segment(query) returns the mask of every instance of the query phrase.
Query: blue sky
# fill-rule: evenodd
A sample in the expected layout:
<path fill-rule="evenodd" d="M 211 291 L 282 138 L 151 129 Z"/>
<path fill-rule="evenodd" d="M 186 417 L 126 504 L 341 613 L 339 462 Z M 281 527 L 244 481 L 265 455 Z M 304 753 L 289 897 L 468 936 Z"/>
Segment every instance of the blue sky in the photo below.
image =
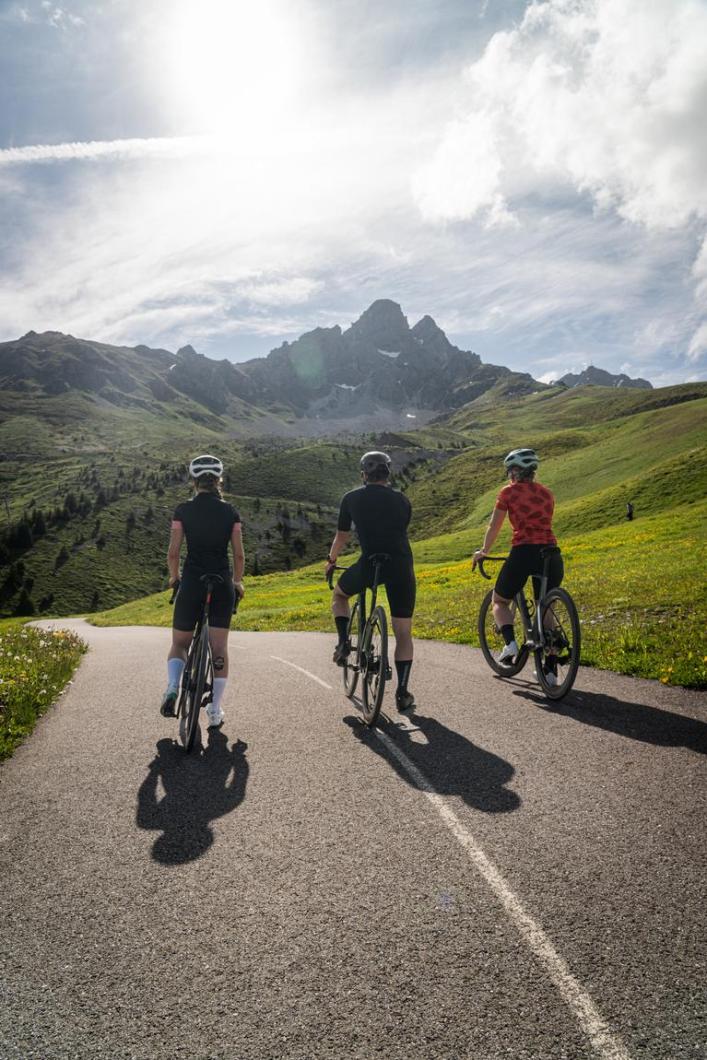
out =
<path fill-rule="evenodd" d="M 394 298 L 412 322 L 429 312 L 458 345 L 546 380 L 589 363 L 666 383 L 707 378 L 707 9 L 706 0 L 518 0 L 387 0 L 174 0 L 0 1 L 0 341 L 47 328 L 108 342 L 177 348 L 187 343 L 211 356 L 241 360 L 264 352 L 314 326 L 350 323 L 377 297 Z"/>

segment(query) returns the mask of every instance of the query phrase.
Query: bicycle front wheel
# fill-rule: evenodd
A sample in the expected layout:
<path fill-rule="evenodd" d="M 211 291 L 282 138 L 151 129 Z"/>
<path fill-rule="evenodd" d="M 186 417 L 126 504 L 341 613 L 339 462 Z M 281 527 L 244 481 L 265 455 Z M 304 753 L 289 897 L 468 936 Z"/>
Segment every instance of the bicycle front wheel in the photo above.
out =
<path fill-rule="evenodd" d="M 186 752 L 193 748 L 198 728 L 198 720 L 206 685 L 206 676 L 208 661 L 208 630 L 203 626 L 197 638 L 193 641 L 183 680 L 180 704 L 180 722 L 179 726 L 180 738 Z"/>
<path fill-rule="evenodd" d="M 343 682 L 346 696 L 352 698 L 356 689 L 359 677 L 359 650 L 361 643 L 361 612 L 358 598 L 352 608 L 348 627 L 347 636 L 351 646 L 351 651 L 342 668 Z"/>
<path fill-rule="evenodd" d="M 495 673 L 501 676 L 508 677 L 518 674 L 526 664 L 528 656 L 528 651 L 523 645 L 525 638 L 514 601 L 512 605 L 515 620 L 514 629 L 518 630 L 520 622 L 521 635 L 516 634 L 516 642 L 521 645 L 515 660 L 511 665 L 498 662 L 498 657 L 505 645 L 505 641 L 496 623 L 493 615 L 492 598 L 493 590 L 489 590 L 481 603 L 478 621 L 478 633 L 481 650 L 487 663 Z"/>
<path fill-rule="evenodd" d="M 388 671 L 388 635 L 386 614 L 382 607 L 375 607 L 364 629 L 361 656 L 361 669 L 363 677 L 363 714 L 366 724 L 371 727 L 375 725 L 379 715 L 384 694 Z"/>
<path fill-rule="evenodd" d="M 570 594 L 562 588 L 556 588 L 549 591 L 543 602 L 543 648 L 535 651 L 537 678 L 546 696 L 551 699 L 558 700 L 565 696 L 573 686 L 579 665 L 581 649 L 581 633 L 578 612 Z"/>

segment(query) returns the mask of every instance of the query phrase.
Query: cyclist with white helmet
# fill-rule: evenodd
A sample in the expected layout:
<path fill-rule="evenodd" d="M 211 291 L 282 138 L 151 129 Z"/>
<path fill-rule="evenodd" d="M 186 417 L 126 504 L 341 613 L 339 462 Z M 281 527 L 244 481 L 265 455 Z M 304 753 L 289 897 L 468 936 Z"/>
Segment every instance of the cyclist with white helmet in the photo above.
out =
<path fill-rule="evenodd" d="M 327 576 L 350 539 L 353 524 L 356 528 L 362 553 L 359 559 L 342 574 L 334 591 L 332 609 L 339 638 L 334 653 L 334 662 L 341 666 L 351 650 L 348 632 L 350 611 L 349 598 L 372 584 L 375 566 L 368 558 L 376 554 L 385 554 L 389 558 L 382 564 L 381 581 L 386 587 L 395 639 L 395 663 L 397 675 L 396 705 L 399 711 L 411 709 L 416 703 L 408 688 L 413 656 L 412 623 L 416 593 L 416 584 L 412 553 L 407 535 L 412 509 L 409 501 L 403 493 L 391 487 L 391 459 L 385 452 L 371 451 L 361 457 L 360 466 L 364 485 L 347 493 L 341 501 L 337 531 L 327 560 L 326 571 Z"/>
<path fill-rule="evenodd" d="M 535 480 L 539 459 L 535 451 L 529 448 L 519 448 L 511 451 L 504 459 L 504 466 L 510 481 L 499 493 L 481 548 L 474 553 L 473 567 L 491 551 L 500 531 L 507 512 L 513 533 L 510 552 L 499 573 L 493 593 L 493 613 L 495 622 L 504 637 L 505 645 L 498 657 L 498 662 L 512 664 L 519 650 L 514 634 L 513 615 L 510 604 L 529 577 L 541 575 L 543 567 L 541 554 L 543 547 L 557 544 L 552 528 L 554 497 L 550 490 Z M 558 553 L 551 557 L 548 574 L 548 589 L 560 586 L 564 573 L 562 556 Z M 534 578 L 533 586 L 535 595 L 539 587 Z"/>
<path fill-rule="evenodd" d="M 176 700 L 192 634 L 203 608 L 204 586 L 201 579 L 204 574 L 221 575 L 222 581 L 215 583 L 209 614 L 209 634 L 214 667 L 213 698 L 206 711 L 209 727 L 220 726 L 224 717 L 222 703 L 228 675 L 228 634 L 236 595 L 244 596 L 242 580 L 245 562 L 240 515 L 234 507 L 221 498 L 223 463 L 216 457 L 206 454 L 192 460 L 188 468 L 195 492 L 192 499 L 177 506 L 173 517 L 167 558 L 170 587 L 180 584 L 174 607 L 172 643 L 168 658 L 168 685 L 162 700 L 161 713 L 168 717 L 174 716 Z M 187 553 L 180 580 L 179 567 L 181 545 L 186 537 Z M 229 567 L 228 552 L 229 542 L 233 553 L 233 576 Z"/>

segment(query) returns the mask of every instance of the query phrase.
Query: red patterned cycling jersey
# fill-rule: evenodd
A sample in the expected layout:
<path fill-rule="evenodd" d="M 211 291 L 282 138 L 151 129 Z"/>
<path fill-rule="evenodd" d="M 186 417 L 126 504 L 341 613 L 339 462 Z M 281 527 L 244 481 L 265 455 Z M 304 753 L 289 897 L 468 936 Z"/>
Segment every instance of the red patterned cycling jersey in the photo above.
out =
<path fill-rule="evenodd" d="M 500 491 L 495 506 L 497 510 L 507 511 L 513 531 L 511 546 L 526 544 L 557 544 L 556 539 L 552 532 L 552 520 L 554 508 L 554 497 L 551 491 L 541 484 L 533 481 L 511 482 Z"/>

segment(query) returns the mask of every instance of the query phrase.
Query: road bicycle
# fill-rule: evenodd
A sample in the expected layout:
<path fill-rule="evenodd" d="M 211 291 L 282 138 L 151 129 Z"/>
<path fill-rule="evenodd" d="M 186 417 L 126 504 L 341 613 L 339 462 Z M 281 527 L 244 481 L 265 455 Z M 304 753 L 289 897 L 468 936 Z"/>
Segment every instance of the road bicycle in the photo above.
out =
<path fill-rule="evenodd" d="M 367 725 L 372 728 L 378 719 L 385 691 L 385 685 L 392 675 L 388 659 L 388 624 L 385 609 L 376 603 L 382 568 L 390 558 L 389 554 L 377 553 L 365 558 L 374 565 L 370 610 L 366 618 L 366 587 L 362 589 L 352 607 L 347 632 L 347 637 L 351 647 L 350 655 L 343 661 L 342 674 L 345 693 L 352 700 L 358 684 L 359 676 L 362 676 L 362 714 Z M 333 575 L 335 570 L 345 570 L 345 567 L 333 566 L 327 576 L 329 588 L 333 590 Z"/>
<path fill-rule="evenodd" d="M 489 666 L 498 674 L 505 677 L 514 676 L 522 670 L 532 652 L 534 656 L 536 675 L 543 691 L 548 698 L 559 701 L 572 689 L 579 665 L 581 648 L 581 633 L 578 612 L 571 595 L 564 588 L 547 589 L 549 564 L 552 556 L 560 553 L 558 546 L 547 546 L 541 550 L 543 573 L 533 576 L 536 599 L 527 599 L 523 589 L 516 595 L 510 606 L 515 619 L 519 614 L 523 637 L 515 636 L 519 649 L 518 655 L 509 664 L 498 662 L 498 656 L 506 644 L 493 616 L 492 591 L 487 592 L 481 604 L 478 621 L 478 631 L 481 650 Z M 484 563 L 505 561 L 505 556 L 486 556 L 477 563 L 482 577 L 492 580 L 484 569 Z"/>
<path fill-rule="evenodd" d="M 224 582 L 224 578 L 217 574 L 205 574 L 200 579 L 205 588 L 203 608 L 194 631 L 181 681 L 180 690 L 176 710 L 176 716 L 179 722 L 179 738 L 186 752 L 190 752 L 194 745 L 198 727 L 199 713 L 202 708 L 206 708 L 213 698 L 213 661 L 209 637 L 209 612 L 214 586 Z M 180 584 L 178 580 L 174 586 L 170 603 L 174 603 Z M 237 610 L 240 598 L 237 593 L 234 604 L 234 615 Z"/>

